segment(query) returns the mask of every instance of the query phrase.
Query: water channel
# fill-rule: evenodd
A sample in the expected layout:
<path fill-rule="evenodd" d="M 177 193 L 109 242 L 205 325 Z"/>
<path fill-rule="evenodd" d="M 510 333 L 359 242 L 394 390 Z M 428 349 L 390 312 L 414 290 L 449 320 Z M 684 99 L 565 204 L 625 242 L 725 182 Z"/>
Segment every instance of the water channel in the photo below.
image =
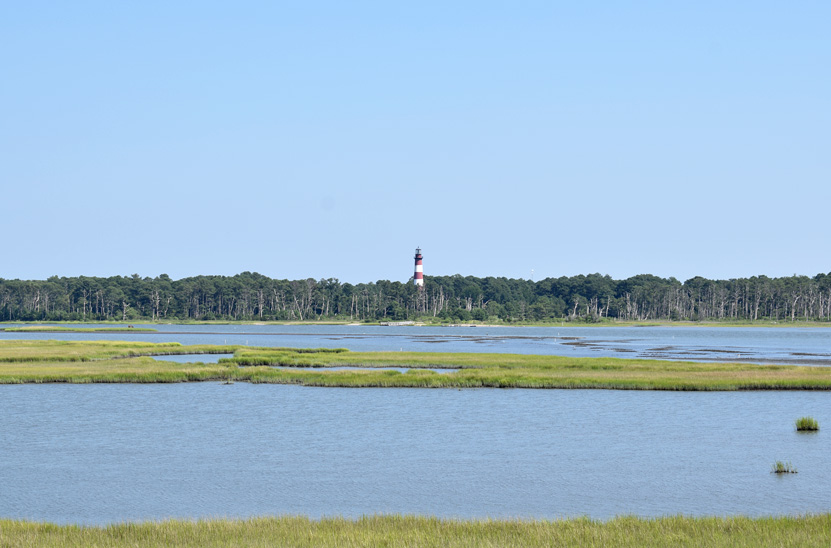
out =
<path fill-rule="evenodd" d="M 99 523 L 172 517 L 249 516 L 268 514 L 345 515 L 397 512 L 457 517 L 555 517 L 585 515 L 603 519 L 621 514 L 762 515 L 829 511 L 831 507 L 831 453 L 825 433 L 795 433 L 793 419 L 811 413 L 822 425 L 831 424 L 831 405 L 825 392 L 687 393 L 633 391 L 341 389 L 265 385 L 198 383 L 171 385 L 40 385 L 0 386 L 0 486 L 0 516 L 70 523 Z M 789 459 L 799 472 L 785 477 L 769 473 L 773 461 Z"/>

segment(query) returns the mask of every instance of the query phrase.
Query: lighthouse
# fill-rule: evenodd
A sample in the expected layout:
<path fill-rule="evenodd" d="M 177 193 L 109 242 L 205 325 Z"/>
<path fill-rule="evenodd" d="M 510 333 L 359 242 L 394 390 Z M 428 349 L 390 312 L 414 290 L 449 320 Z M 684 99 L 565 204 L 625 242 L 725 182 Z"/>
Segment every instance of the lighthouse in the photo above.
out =
<path fill-rule="evenodd" d="M 423 276 L 422 256 L 420 248 L 416 248 L 415 255 L 414 260 L 415 258 L 414 286 L 415 284 L 419 289 L 423 288 L 424 283 Z"/>

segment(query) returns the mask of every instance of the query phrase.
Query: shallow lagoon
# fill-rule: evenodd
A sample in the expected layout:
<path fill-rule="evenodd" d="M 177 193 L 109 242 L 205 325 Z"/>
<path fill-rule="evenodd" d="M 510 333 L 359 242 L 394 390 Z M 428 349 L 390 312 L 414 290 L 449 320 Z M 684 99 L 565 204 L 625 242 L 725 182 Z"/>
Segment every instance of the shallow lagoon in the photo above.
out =
<path fill-rule="evenodd" d="M 352 389 L 216 383 L 167 385 L 45 385 L 0 386 L 0 486 L 0 516 L 62 522 L 97 523 L 170 517 L 245 516 L 292 513 L 313 516 L 397 512 L 459 517 L 552 517 L 586 515 L 601 519 L 620 514 L 761 515 L 828 511 L 831 507 L 831 453 L 826 433 L 797 434 L 792 423 L 799 415 L 812 414 L 823 427 L 831 423 L 829 394 L 818 392 L 693 393 L 565 390 Z M 790 460 L 800 473 L 783 477 L 769 473 L 774 460 Z"/>
<path fill-rule="evenodd" d="M 831 424 L 831 395 L 820 392 L 692 393 L 544 390 L 354 389 L 207 383 L 181 385 L 98 385 L 0 386 L 0 516 L 64 522 L 97 523 L 171 517 L 238 516 L 292 513 L 312 516 L 399 512 L 458 517 L 554 517 L 586 515 L 602 519 L 621 514 L 759 515 L 831 511 L 831 447 L 824 432 L 797 435 L 792 422 L 801 415 L 813 415 L 823 427 Z M 1 333 L 0 339 L 97 339 L 269 346 L 346 347 L 355 350 L 400 350 L 521 353 L 826 364 L 831 350 L 831 330 L 816 328 L 439 328 L 344 326 L 163 326 L 158 333 L 80 334 Z M 781 477 L 769 473 L 774 460 L 790 461 L 800 473 Z M 198 355 L 196 361 L 216 360 L 220 355 Z"/>
<path fill-rule="evenodd" d="M 151 327 L 159 331 L 154 333 L 0 333 L 0 339 L 115 340 L 159 342 L 179 342 L 183 344 L 229 344 L 264 346 L 347 348 L 357 351 L 385 350 L 390 351 L 519 353 L 587 357 L 647 358 L 704 361 L 723 361 L 831 366 L 831 328 L 643 327 L 415 327 L 401 327 L 330 325 L 145 325 L 135 327 Z M 76 325 L 76 327 L 106 327 L 100 324 Z"/>

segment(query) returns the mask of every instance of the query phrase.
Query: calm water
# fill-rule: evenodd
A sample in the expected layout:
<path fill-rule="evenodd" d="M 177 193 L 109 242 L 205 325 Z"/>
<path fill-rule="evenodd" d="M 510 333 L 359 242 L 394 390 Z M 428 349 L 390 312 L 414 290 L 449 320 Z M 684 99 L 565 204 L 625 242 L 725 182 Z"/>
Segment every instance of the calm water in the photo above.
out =
<path fill-rule="evenodd" d="M 152 325 L 159 333 L 76 334 L 58 333 L 0 333 L 0 339 L 123 340 L 158 342 L 179 342 L 183 344 L 235 344 L 259 346 L 321 347 L 344 347 L 354 350 L 388 350 L 552 354 L 556 355 L 632 357 L 705 361 L 743 361 L 757 363 L 788 363 L 810 365 L 831 365 L 831 329 L 821 328 L 643 327 L 439 327 L 317 326 L 247 325 Z"/>
<path fill-rule="evenodd" d="M 190 363 L 194 362 L 211 363 L 218 363 L 221 358 L 228 358 L 233 357 L 233 354 L 181 354 L 175 355 L 152 356 L 152 358 L 158 361 L 170 361 L 180 363 Z M 405 373 L 411 370 L 411 368 L 390 367 L 374 367 L 373 370 L 378 370 L 387 371 L 391 370 Z M 450 373 L 460 370 L 451 368 L 442 369 L 418 368 L 417 370 L 433 371 L 439 373 Z M 345 367 L 327 367 L 325 371 L 352 370 L 361 370 L 354 367 Z M 292 370 L 296 371 L 303 368 L 287 366 L 275 366 L 274 369 Z"/>
<path fill-rule="evenodd" d="M 680 513 L 696 515 L 805 513 L 831 511 L 831 449 L 827 432 L 796 434 L 793 419 L 808 414 L 831 426 L 831 399 L 823 392 L 692 393 L 615 391 L 497 390 L 333 389 L 265 385 L 204 383 L 170 385 L 28 385 L 0 387 L 0 516 L 60 522 L 99 523 L 171 517 L 248 516 L 267 514 L 347 515 L 398 512 L 460 517 L 552 517 L 584 515 L 600 518 L 629 513 L 646 516 Z M 768 473 L 776 459 L 790 460 L 800 473 L 783 477 Z"/>
<path fill-rule="evenodd" d="M 154 356 L 152 357 L 158 361 L 170 361 L 180 363 L 190 363 L 194 362 L 211 363 L 218 363 L 220 359 L 233 357 L 233 354 L 186 354 L 172 355 Z"/>
<path fill-rule="evenodd" d="M 242 516 L 269 514 L 346 515 L 397 512 L 459 517 L 555 517 L 581 515 L 604 518 L 627 513 L 650 516 L 679 513 L 698 515 L 750 514 L 758 515 L 831 511 L 831 447 L 826 433 L 796 434 L 792 423 L 798 416 L 813 415 L 822 426 L 831 425 L 831 395 L 819 392 L 693 393 L 602 391 L 331 389 L 265 385 L 204 383 L 173 385 L 48 385 L 0 386 L 0 516 L 64 522 L 98 523 L 171 517 Z M 390 350 L 523 353 L 791 363 L 831 365 L 831 330 L 780 328 L 443 328 L 342 326 L 168 326 L 156 326 L 160 333 L 78 334 L 0 333 L 0 339 L 90 339 Z M 768 473 L 774 460 L 790 460 L 800 473 L 783 477 Z M 221 357 L 199 355 L 199 362 Z"/>

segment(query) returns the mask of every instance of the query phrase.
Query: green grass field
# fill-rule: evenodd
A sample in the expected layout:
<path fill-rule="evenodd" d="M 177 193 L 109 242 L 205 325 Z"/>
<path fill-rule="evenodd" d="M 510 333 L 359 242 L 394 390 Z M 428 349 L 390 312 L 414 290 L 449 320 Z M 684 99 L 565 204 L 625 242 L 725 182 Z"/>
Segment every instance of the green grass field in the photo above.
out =
<path fill-rule="evenodd" d="M 549 521 L 525 520 L 456 520 L 397 515 L 364 517 L 359 519 L 329 518 L 314 521 L 304 517 L 269 517 L 237 520 L 172 521 L 118 524 L 101 527 L 62 526 L 40 523 L 0 520 L 0 546 L 5 547 L 170 547 L 266 547 L 279 546 L 327 548 L 378 547 L 422 547 L 426 548 L 487 547 L 599 547 L 691 547 L 702 548 L 817 547 L 827 548 L 831 543 L 831 513 L 813 516 L 757 518 L 735 517 L 666 517 L 654 519 L 622 517 L 603 522 L 583 518 Z"/>
<path fill-rule="evenodd" d="M 261 383 L 299 384 L 309 386 L 446 388 L 572 388 L 670 390 L 831 390 L 831 368 L 820 367 L 685 362 L 607 358 L 578 358 L 551 356 L 506 354 L 383 352 L 353 352 L 343 349 L 301 349 L 211 345 L 184 346 L 178 343 L 147 343 L 141 342 L 0 340 L 0 383 L 97 382 L 124 382 L 147 383 L 233 380 Z M 148 356 L 193 353 L 233 353 L 234 357 L 215 363 L 179 363 L 158 361 Z M 409 368 L 404 372 L 377 369 L 383 367 Z M 435 372 L 427 369 L 457 369 L 450 372 Z M 346 370 L 329 370 L 328 367 L 350 367 Z M 288 365 L 290 369 L 273 368 Z"/>

